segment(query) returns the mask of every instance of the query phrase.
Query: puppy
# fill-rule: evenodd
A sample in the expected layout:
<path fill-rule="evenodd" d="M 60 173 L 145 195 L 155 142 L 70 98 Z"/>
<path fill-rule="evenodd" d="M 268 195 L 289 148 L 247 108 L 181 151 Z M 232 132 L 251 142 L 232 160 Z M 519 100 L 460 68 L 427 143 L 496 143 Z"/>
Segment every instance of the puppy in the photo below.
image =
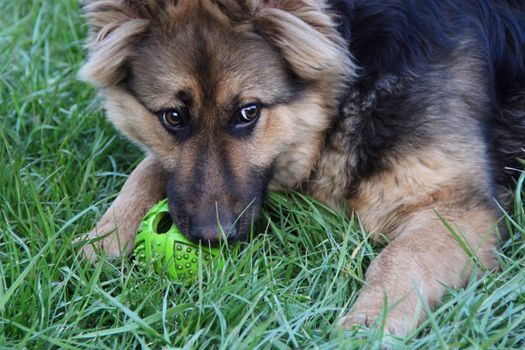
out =
<path fill-rule="evenodd" d="M 497 244 L 498 202 L 505 206 L 517 159 L 525 142 L 525 6 L 518 1 L 485 0 L 191 0 L 93 0 L 84 8 L 91 28 L 88 44 L 90 55 L 79 76 L 99 87 L 105 99 L 106 114 L 116 127 L 145 150 L 147 156 L 129 178 L 119 196 L 90 236 L 103 237 L 94 244 L 112 258 L 130 252 L 138 225 L 147 209 L 167 195 L 173 220 L 190 239 L 214 244 L 223 239 L 234 241 L 245 238 L 252 222 L 256 219 L 267 190 L 299 189 L 336 208 L 346 202 L 358 215 L 366 230 L 388 238 L 389 243 L 368 269 L 366 283 L 350 313 L 339 323 L 343 326 L 374 323 L 387 307 L 386 331 L 400 336 L 408 333 L 426 318 L 420 304 L 437 305 L 448 287 L 463 287 L 476 263 L 489 270 L 497 265 L 493 252 Z M 85 252 L 92 257 L 94 247 L 86 246 Z"/>

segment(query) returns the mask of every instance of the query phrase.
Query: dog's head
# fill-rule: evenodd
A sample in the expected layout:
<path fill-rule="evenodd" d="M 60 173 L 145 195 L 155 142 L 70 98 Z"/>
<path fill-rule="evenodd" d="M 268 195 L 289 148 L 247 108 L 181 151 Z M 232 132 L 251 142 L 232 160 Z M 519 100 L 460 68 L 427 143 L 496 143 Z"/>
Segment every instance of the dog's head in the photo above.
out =
<path fill-rule="evenodd" d="M 108 117 L 123 133 L 155 155 L 171 175 L 168 192 L 172 215 L 179 226 L 190 238 L 215 242 L 223 234 L 230 239 L 242 238 L 257 215 L 266 190 L 270 183 L 287 187 L 297 186 L 308 178 L 318 159 L 326 131 L 337 112 L 337 101 L 354 70 L 343 41 L 335 29 L 336 24 L 321 0 L 96 0 L 87 5 L 85 9 L 91 28 L 89 43 L 90 57 L 79 75 L 100 88 L 105 96 Z"/>

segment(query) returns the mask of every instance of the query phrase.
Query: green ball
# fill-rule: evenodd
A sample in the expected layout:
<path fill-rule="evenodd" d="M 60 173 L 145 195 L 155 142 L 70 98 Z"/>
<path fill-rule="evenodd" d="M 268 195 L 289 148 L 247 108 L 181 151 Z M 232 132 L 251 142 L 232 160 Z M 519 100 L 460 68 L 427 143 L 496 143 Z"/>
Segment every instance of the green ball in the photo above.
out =
<path fill-rule="evenodd" d="M 172 221 L 169 211 L 167 200 L 163 200 L 153 207 L 146 215 L 142 223 L 135 241 L 134 254 L 136 259 L 145 267 L 151 267 L 157 273 L 164 271 L 168 272 L 169 277 L 175 280 L 185 280 L 195 278 L 200 264 L 220 269 L 224 266 L 224 261 L 219 248 L 212 248 L 196 244 L 187 239 Z"/>

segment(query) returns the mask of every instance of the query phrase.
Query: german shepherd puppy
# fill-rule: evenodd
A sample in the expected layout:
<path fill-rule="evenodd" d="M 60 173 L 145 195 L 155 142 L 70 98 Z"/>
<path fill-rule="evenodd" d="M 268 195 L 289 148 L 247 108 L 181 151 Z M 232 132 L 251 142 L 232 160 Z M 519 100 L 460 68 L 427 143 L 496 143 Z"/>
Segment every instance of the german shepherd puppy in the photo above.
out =
<path fill-rule="evenodd" d="M 101 89 L 109 119 L 126 135 L 146 151 L 147 157 L 130 176 L 121 192 L 90 237 L 105 236 L 95 244 L 111 258 L 131 251 L 136 230 L 146 210 L 167 195 L 173 220 L 190 239 L 215 244 L 221 239 L 243 240 L 257 215 L 267 190 L 299 189 L 335 207 L 346 202 L 358 215 L 366 230 L 388 238 L 389 243 L 368 269 L 367 281 L 350 313 L 340 323 L 344 328 L 356 324 L 371 325 L 387 306 L 386 331 L 399 335 L 408 333 L 426 317 L 418 313 L 421 301 L 436 306 L 447 287 L 461 287 L 468 279 L 475 260 L 490 270 L 496 266 L 497 225 L 501 216 L 497 203 L 506 204 L 512 179 L 510 169 L 518 167 L 517 159 L 525 143 L 525 4 L 516 0 L 93 0 L 84 8 L 90 25 L 89 58 L 79 75 Z M 91 256 L 93 246 L 84 249 Z"/>

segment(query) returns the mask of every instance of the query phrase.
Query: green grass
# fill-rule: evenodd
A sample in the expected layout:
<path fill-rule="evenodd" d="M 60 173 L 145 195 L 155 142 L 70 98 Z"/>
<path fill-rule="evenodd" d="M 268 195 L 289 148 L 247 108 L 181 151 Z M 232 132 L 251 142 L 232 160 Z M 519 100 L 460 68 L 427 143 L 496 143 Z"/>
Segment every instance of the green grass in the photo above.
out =
<path fill-rule="evenodd" d="M 201 281 L 190 286 L 169 282 L 166 277 L 145 272 L 128 259 L 112 263 L 103 261 L 93 266 L 81 259 L 71 240 L 90 229 L 118 191 L 128 173 L 141 159 L 140 151 L 118 135 L 104 119 L 93 89 L 76 80 L 75 75 L 85 55 L 82 46 L 85 30 L 76 0 L 0 1 L 0 347 L 19 349 L 126 349 L 130 348 L 233 349 L 323 349 L 380 348 L 381 332 L 376 330 L 342 333 L 335 330 L 334 324 L 355 300 L 367 266 L 381 248 L 372 244 L 356 221 L 333 212 L 299 195 L 272 195 L 257 231 L 262 233 L 219 273 L 206 273 Z M 451 348 L 496 349 L 525 347 L 525 215 L 519 191 L 514 211 L 506 218 L 512 235 L 499 252 L 501 270 L 471 281 L 466 288 L 449 292 L 442 305 L 410 338 L 390 340 L 396 348 Z"/>

